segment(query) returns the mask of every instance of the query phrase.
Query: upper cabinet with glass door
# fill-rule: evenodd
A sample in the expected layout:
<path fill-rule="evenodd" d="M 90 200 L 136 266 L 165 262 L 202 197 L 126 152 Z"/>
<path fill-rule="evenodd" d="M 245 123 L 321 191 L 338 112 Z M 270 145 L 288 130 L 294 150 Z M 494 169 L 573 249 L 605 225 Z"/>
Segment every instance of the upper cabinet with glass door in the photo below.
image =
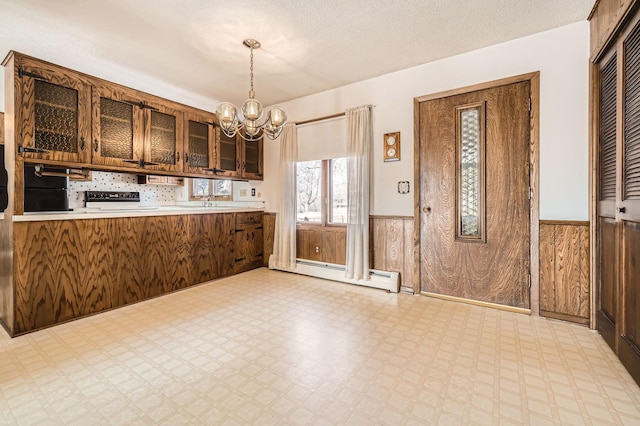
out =
<path fill-rule="evenodd" d="M 216 142 L 214 158 L 214 175 L 222 177 L 241 177 L 241 154 L 242 152 L 240 148 L 241 140 L 240 136 L 229 137 L 216 125 Z"/>
<path fill-rule="evenodd" d="M 22 124 L 22 143 L 19 149 L 25 159 L 29 158 L 77 163 L 90 163 L 90 110 L 91 96 L 90 85 L 75 73 L 43 63 L 34 61 L 27 57 L 15 56 L 15 77 L 20 84 L 22 99 Z"/>
<path fill-rule="evenodd" d="M 250 141 L 242 140 L 242 177 L 253 180 L 263 180 L 263 139 L 256 141 Z"/>
<path fill-rule="evenodd" d="M 213 156 L 216 138 L 216 129 L 213 125 L 214 114 L 200 114 L 193 112 L 186 112 L 184 123 L 184 171 L 189 173 L 202 174 L 213 171 L 214 164 L 213 160 Z"/>
<path fill-rule="evenodd" d="M 143 122 L 143 111 L 140 107 L 141 103 L 124 94 L 109 87 L 94 87 L 92 98 L 92 139 L 91 144 L 93 164 L 108 165 L 120 167 L 137 167 L 144 157 L 143 148 L 144 133 Z"/>
<path fill-rule="evenodd" d="M 183 112 L 158 103 L 148 102 L 145 106 L 144 116 L 145 120 L 144 161 L 142 164 L 145 169 L 152 170 L 171 171 L 178 172 L 183 170 L 182 164 L 183 134 Z"/>

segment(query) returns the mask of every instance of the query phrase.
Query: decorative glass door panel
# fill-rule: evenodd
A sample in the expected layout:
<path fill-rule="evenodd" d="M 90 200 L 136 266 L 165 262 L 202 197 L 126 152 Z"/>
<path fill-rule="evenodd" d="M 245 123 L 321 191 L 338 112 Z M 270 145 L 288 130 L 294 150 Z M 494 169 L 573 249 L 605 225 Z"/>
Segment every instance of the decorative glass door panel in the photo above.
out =
<path fill-rule="evenodd" d="M 147 128 L 145 142 L 145 154 L 144 167 L 151 170 L 178 171 L 182 171 L 182 139 L 183 141 L 182 113 L 178 111 L 159 105 L 151 105 L 143 104 L 147 111 Z"/>
<path fill-rule="evenodd" d="M 486 242 L 485 225 L 486 218 L 484 190 L 485 186 L 484 147 L 484 104 L 477 104 L 456 108 L 456 128 L 457 170 L 456 176 L 457 190 L 457 199 L 456 212 L 457 216 L 456 239 L 482 242 Z"/>
<path fill-rule="evenodd" d="M 88 124 L 90 117 L 89 107 L 90 101 L 90 90 L 86 84 L 72 76 L 53 70 L 36 67 L 25 67 L 20 69 L 19 75 L 22 80 L 23 94 L 23 142 L 22 149 L 24 157 L 73 162 L 88 162 L 89 157 Z"/>
<path fill-rule="evenodd" d="M 192 114 L 188 113 L 185 117 L 185 134 L 184 165 L 185 171 L 193 173 L 203 174 L 210 173 L 214 168 L 213 156 L 215 137 L 215 129 L 213 125 L 213 115 Z"/>
<path fill-rule="evenodd" d="M 236 135 L 236 137 L 231 138 L 225 135 L 223 131 L 218 127 L 216 130 L 217 145 L 216 143 L 215 165 L 216 163 L 215 174 L 219 176 L 239 177 L 241 175 L 240 158 L 241 152 L 238 147 L 240 143 L 240 136 Z"/>
<path fill-rule="evenodd" d="M 92 105 L 93 111 L 93 131 L 91 148 L 92 152 L 92 163 L 122 167 L 139 167 L 139 162 L 143 155 L 142 149 L 143 133 L 143 114 L 138 101 L 131 100 L 123 94 L 106 89 L 94 88 Z"/>

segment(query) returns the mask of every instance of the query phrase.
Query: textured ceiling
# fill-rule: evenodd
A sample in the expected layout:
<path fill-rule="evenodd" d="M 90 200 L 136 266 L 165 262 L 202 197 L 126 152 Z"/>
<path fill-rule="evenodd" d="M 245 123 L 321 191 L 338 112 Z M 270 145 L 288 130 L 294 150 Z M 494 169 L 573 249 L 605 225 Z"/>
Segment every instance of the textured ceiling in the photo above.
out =
<path fill-rule="evenodd" d="M 241 45 L 244 38 L 257 38 L 264 47 L 255 53 L 255 73 L 256 97 L 263 103 L 269 105 L 322 91 L 586 19 L 595 0 L 244 0 L 224 1 L 210 0 L 0 0 L 0 56 L 11 49 L 69 66 L 78 61 L 60 62 L 59 58 L 73 56 L 83 61 L 80 70 L 103 77 L 100 68 L 113 63 L 125 73 L 143 74 L 204 98 L 242 103 L 248 95 L 249 50 Z"/>

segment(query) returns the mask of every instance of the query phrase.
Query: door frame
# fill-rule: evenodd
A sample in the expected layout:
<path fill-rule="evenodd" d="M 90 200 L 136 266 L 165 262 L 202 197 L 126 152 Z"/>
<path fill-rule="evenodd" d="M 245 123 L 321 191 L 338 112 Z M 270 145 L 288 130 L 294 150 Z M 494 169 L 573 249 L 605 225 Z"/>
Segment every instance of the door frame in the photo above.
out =
<path fill-rule="evenodd" d="M 529 261 L 530 283 L 529 287 L 530 295 L 530 309 L 524 309 L 484 302 L 445 296 L 443 298 L 484 306 L 488 306 L 500 309 L 530 314 L 536 316 L 540 316 L 539 257 L 539 116 L 540 94 L 540 71 L 528 73 L 459 88 L 435 93 L 414 98 L 414 242 L 413 261 L 414 269 L 413 288 L 415 294 L 420 294 L 421 272 L 421 250 L 420 231 L 421 227 L 420 198 L 421 187 L 420 174 L 420 103 L 428 101 L 523 82 L 529 82 L 531 103 L 529 144 L 530 184 L 532 191 L 530 202 L 530 256 Z"/>

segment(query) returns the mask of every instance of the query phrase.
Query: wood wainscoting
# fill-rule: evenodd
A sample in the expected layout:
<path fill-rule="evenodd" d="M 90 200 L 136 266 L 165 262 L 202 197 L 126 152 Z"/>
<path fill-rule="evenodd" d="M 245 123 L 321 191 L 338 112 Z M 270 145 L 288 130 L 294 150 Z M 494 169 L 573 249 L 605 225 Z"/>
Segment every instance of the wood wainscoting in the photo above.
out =
<path fill-rule="evenodd" d="M 541 221 L 540 222 L 540 315 L 585 324 L 589 324 L 590 314 L 590 261 L 589 236 L 590 230 L 588 221 Z"/>
<path fill-rule="evenodd" d="M 415 293 L 414 280 L 414 218 L 399 216 L 370 216 L 370 256 L 373 269 L 388 271 L 400 272 L 401 291 Z"/>
<path fill-rule="evenodd" d="M 413 231 L 414 223 L 414 217 L 396 216 L 370 216 L 370 260 L 372 269 L 396 272 L 400 272 L 401 290 L 407 292 L 414 293 Z M 308 225 L 299 225 L 297 231 L 297 258 L 340 264 L 345 264 L 346 258 L 346 227 L 324 227 Z M 268 266 L 268 260 L 273 251 L 276 213 L 265 213 L 263 218 L 264 230 L 264 266 Z M 318 246 L 318 253 L 314 250 Z"/>
<path fill-rule="evenodd" d="M 338 226 L 300 225 L 297 226 L 296 239 L 296 257 L 298 258 L 343 265 L 346 263 L 346 226 Z"/>

